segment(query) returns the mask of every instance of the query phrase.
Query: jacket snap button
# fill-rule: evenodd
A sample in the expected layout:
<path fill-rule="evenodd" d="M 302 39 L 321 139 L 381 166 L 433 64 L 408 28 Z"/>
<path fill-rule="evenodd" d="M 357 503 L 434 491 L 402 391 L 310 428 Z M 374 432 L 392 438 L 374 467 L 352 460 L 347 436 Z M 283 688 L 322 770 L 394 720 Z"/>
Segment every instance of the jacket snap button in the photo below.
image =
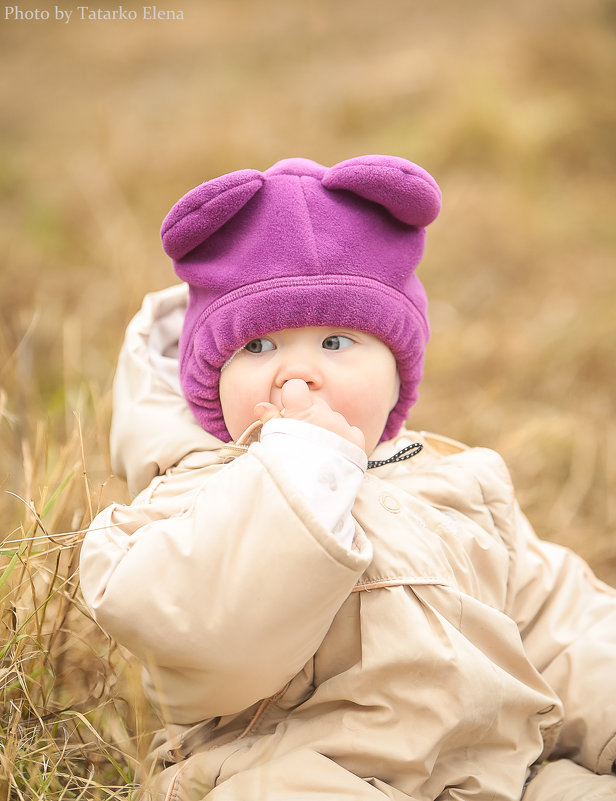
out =
<path fill-rule="evenodd" d="M 387 494 L 382 494 L 379 499 L 382 506 L 388 511 L 392 513 L 399 513 L 401 509 L 401 505 L 397 499 L 391 495 Z"/>

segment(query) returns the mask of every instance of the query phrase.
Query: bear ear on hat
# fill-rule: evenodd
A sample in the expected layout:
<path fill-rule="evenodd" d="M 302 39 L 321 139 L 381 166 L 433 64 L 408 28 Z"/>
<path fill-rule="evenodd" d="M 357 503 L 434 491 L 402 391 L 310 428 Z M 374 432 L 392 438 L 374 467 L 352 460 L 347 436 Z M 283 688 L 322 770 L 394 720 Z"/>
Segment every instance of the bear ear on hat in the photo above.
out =
<path fill-rule="evenodd" d="M 252 169 L 245 169 L 221 176 L 198 186 L 186 194 L 173 206 L 162 223 L 161 235 L 164 251 L 173 259 L 180 259 L 203 242 L 229 220 L 253 197 L 263 184 L 264 180 L 262 173 Z"/>
<path fill-rule="evenodd" d="M 343 189 L 383 206 L 397 219 L 409 225 L 424 227 L 433 221 L 438 215 L 441 205 L 441 192 L 436 182 L 430 174 L 416 164 L 399 157 L 378 155 L 372 155 L 353 158 L 339 163 L 328 169 L 322 180 L 322 185 L 328 189 Z"/>

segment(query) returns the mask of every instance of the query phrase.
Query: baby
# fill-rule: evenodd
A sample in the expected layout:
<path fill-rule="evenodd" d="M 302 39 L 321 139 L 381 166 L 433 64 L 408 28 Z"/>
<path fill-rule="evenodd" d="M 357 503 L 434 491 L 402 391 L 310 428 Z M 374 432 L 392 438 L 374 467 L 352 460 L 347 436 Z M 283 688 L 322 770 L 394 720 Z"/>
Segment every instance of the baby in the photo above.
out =
<path fill-rule="evenodd" d="M 417 394 L 429 332 L 425 293 L 415 271 L 424 251 L 425 229 L 440 212 L 440 188 L 426 171 L 402 158 L 366 155 L 327 168 L 307 159 L 287 159 L 265 171 L 241 170 L 200 185 L 177 202 L 163 223 L 162 243 L 184 285 L 149 296 L 128 330 L 114 386 L 112 460 L 136 497 L 129 506 L 112 505 L 95 518 L 82 549 L 81 582 L 85 598 L 101 626 L 143 661 L 145 688 L 167 725 L 152 744 L 146 793 L 150 799 L 228 801 L 331 799 L 437 801 L 575 801 L 616 798 L 616 707 L 610 691 L 616 667 L 616 593 L 593 576 L 585 563 L 565 548 L 539 541 L 517 506 L 507 470 L 497 454 L 402 428 Z"/>

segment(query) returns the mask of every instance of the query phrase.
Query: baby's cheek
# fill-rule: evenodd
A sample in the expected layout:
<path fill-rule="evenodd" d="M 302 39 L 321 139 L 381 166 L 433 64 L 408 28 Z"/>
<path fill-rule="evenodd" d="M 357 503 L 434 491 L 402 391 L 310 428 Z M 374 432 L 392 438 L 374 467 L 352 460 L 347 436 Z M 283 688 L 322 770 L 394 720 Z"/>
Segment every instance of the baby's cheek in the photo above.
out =
<path fill-rule="evenodd" d="M 254 404 L 248 405 L 245 393 L 237 393 L 225 392 L 221 397 L 221 403 L 225 424 L 233 440 L 237 439 L 254 419 L 253 414 L 253 410 Z"/>
<path fill-rule="evenodd" d="M 341 414 L 345 417 L 348 423 L 361 429 L 365 435 L 366 429 L 370 428 L 371 419 L 374 415 L 369 407 L 362 403 L 353 402 L 344 405 L 340 410 Z"/>
<path fill-rule="evenodd" d="M 261 393 L 249 390 L 249 391 L 244 392 L 237 398 L 238 412 L 244 422 L 249 425 L 257 419 L 255 413 L 255 407 L 257 403 L 268 401 L 268 398 Z"/>

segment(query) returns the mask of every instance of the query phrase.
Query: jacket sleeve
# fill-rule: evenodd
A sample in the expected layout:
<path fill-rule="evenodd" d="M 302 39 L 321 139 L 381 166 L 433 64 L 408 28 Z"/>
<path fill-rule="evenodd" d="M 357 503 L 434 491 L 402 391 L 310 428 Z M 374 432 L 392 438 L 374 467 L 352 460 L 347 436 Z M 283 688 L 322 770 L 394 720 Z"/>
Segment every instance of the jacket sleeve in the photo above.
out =
<path fill-rule="evenodd" d="M 507 612 L 517 623 L 527 655 L 563 702 L 565 713 L 564 724 L 553 756 L 567 757 L 596 773 L 611 773 L 616 755 L 616 704 L 614 693 L 616 674 L 616 591 L 598 580 L 584 561 L 568 549 L 539 539 L 516 503 L 507 470 L 502 462 L 497 468 L 502 478 L 499 498 L 487 498 L 497 527 L 510 550 L 511 560 Z"/>
<path fill-rule="evenodd" d="M 263 445 L 254 444 L 247 454 L 214 472 L 204 481 L 191 505 L 182 513 L 167 517 L 146 501 L 128 507 L 112 506 L 97 517 L 85 538 L 81 559 L 81 583 L 84 597 L 102 628 L 133 652 L 146 666 L 146 689 L 168 722 L 185 724 L 240 711 L 282 688 L 316 652 L 335 615 L 373 556 L 370 545 L 358 527 L 352 549 L 346 549 L 324 528 Z"/>

